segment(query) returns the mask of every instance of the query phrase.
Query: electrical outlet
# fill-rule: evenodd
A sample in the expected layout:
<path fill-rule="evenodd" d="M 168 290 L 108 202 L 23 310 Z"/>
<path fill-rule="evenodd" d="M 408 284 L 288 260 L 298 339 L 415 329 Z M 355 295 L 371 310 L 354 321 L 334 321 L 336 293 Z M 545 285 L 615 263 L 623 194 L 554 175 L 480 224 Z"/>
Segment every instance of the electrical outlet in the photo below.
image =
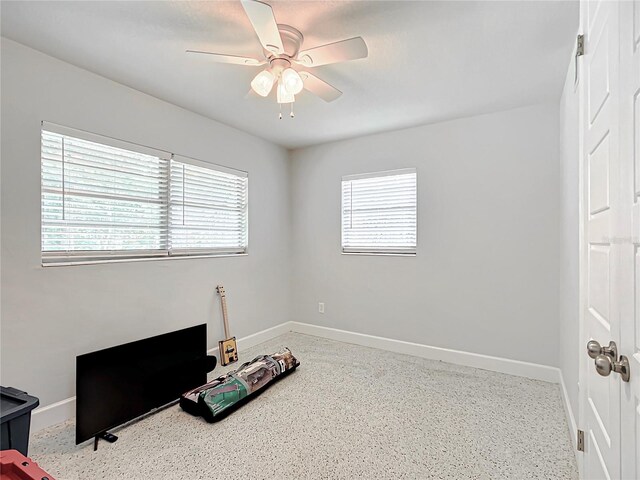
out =
<path fill-rule="evenodd" d="M 324 302 L 319 302 L 318 305 L 318 312 L 322 314 L 326 313 L 325 312 L 325 306 Z"/>

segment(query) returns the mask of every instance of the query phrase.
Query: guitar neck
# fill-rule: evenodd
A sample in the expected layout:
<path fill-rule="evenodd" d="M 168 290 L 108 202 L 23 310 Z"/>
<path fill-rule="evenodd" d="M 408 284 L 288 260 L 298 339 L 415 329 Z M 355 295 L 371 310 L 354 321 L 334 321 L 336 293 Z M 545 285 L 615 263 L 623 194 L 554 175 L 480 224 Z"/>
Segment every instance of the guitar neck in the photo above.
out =
<path fill-rule="evenodd" d="M 221 296 L 222 312 L 223 316 L 224 328 L 225 338 L 230 338 L 229 328 L 228 321 L 228 317 L 226 300 L 226 296 Z"/>

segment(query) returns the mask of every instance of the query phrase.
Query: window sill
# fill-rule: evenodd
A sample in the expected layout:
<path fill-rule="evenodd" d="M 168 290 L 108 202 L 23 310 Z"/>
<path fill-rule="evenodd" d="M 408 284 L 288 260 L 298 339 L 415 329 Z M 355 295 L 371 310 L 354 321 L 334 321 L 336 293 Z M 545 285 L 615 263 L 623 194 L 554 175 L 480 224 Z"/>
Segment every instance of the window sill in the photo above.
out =
<path fill-rule="evenodd" d="M 248 256 L 248 253 L 218 253 L 216 254 L 188 255 L 165 256 L 130 258 L 95 259 L 83 259 L 64 261 L 46 262 L 48 263 L 42 262 L 41 266 L 45 268 L 54 267 L 106 264 L 155 261 L 183 260 L 188 259 L 222 258 L 227 257 L 243 257 Z"/>
<path fill-rule="evenodd" d="M 388 252 L 344 252 L 344 251 L 340 254 L 348 256 L 378 256 L 401 257 L 415 257 L 417 253 L 415 252 L 402 253 L 394 252 L 396 253 Z"/>

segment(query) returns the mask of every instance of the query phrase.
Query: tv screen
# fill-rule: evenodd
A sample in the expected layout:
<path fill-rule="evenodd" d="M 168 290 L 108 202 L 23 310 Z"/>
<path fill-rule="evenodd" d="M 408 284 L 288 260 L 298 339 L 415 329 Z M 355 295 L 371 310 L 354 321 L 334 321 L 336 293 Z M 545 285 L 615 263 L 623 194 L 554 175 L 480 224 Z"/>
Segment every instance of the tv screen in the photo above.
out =
<path fill-rule="evenodd" d="M 207 382 L 206 323 L 173 332 L 78 356 L 76 362 L 76 445 L 106 432 L 106 431 L 178 399 L 181 394 Z"/>

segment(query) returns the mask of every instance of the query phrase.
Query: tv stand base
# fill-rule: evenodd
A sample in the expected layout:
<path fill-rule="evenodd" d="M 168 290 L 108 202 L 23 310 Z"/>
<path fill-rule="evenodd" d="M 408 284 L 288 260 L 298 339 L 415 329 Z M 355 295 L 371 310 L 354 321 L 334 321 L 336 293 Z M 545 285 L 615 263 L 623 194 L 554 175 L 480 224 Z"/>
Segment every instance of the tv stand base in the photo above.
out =
<path fill-rule="evenodd" d="M 94 451 L 98 450 L 97 449 L 99 440 L 102 439 L 110 443 L 113 443 L 118 440 L 118 437 L 108 432 L 104 432 L 100 434 L 95 436 L 94 441 Z"/>

